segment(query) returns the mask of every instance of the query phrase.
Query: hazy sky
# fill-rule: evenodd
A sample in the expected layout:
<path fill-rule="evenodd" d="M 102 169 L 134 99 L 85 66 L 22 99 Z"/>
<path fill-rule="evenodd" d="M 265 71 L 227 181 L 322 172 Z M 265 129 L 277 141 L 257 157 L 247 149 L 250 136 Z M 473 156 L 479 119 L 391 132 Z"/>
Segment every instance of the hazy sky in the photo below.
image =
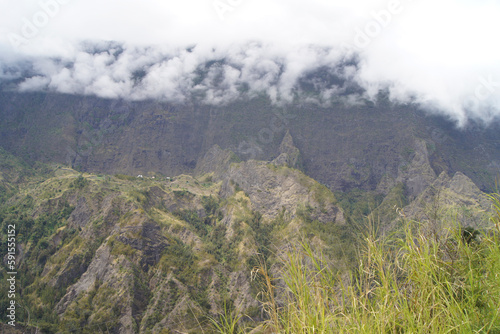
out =
<path fill-rule="evenodd" d="M 500 1 L 433 0 L 197 0 L 175 1 L 147 0 L 0 0 L 0 77 L 8 78 L 16 75 L 20 59 L 33 65 L 34 74 L 19 87 L 25 90 L 47 89 L 71 93 L 96 94 L 104 97 L 163 98 L 182 101 L 187 91 L 198 90 L 205 92 L 207 103 L 224 103 L 237 96 L 239 85 L 245 82 L 255 91 L 264 90 L 276 101 L 289 99 L 297 81 L 303 74 L 320 66 L 334 67 L 348 54 L 356 54 L 359 60 L 357 69 L 344 69 L 342 75 L 356 82 L 366 89 L 365 99 L 374 96 L 379 89 L 388 89 L 395 101 L 415 101 L 432 111 L 443 113 L 462 123 L 469 117 L 489 121 L 500 114 Z M 197 83 L 193 73 L 204 61 L 225 58 L 230 64 L 208 71 L 212 78 L 223 76 L 223 80 L 215 89 L 209 80 Z M 115 54 L 89 51 L 89 46 L 100 41 L 118 41 L 125 50 Z M 323 102 L 342 91 L 342 87 L 321 87 Z M 131 77 L 142 70 L 143 81 L 139 86 Z M 190 52 L 184 51 L 187 46 L 197 46 Z"/>

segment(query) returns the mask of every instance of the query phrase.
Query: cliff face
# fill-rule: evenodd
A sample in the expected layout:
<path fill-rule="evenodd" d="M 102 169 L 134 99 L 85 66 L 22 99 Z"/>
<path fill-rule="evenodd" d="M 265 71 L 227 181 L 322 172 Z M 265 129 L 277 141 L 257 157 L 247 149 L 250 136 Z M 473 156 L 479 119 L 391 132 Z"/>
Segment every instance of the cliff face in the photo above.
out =
<path fill-rule="evenodd" d="M 55 94 L 24 94 L 5 92 L 0 94 L 0 146 L 29 161 L 38 160 L 63 163 L 84 171 L 109 174 L 122 173 L 130 175 L 160 173 L 169 176 L 195 172 L 196 165 L 214 145 L 233 151 L 241 160 L 257 159 L 300 167 L 305 173 L 334 190 L 347 191 L 354 188 L 369 190 L 388 188 L 384 180 L 407 180 L 416 193 L 422 190 L 428 176 L 446 171 L 449 175 L 459 171 L 470 177 L 481 189 L 491 189 L 494 179 L 500 170 L 500 138 L 498 126 L 483 128 L 472 125 L 462 130 L 455 129 L 453 125 L 437 117 L 430 117 L 411 106 L 394 106 L 383 100 L 376 105 L 368 103 L 349 107 L 342 105 L 325 108 L 305 104 L 276 107 L 263 97 L 242 101 L 219 107 L 192 105 L 174 105 L 149 101 L 131 102 Z M 417 159 L 427 160 L 432 171 L 426 170 L 424 179 L 407 179 L 405 168 L 419 168 Z M 292 145 L 300 150 L 300 156 L 289 150 L 289 140 L 282 141 L 287 133 L 293 137 Z M 422 155 L 424 145 L 426 153 Z"/>
<path fill-rule="evenodd" d="M 451 177 L 443 172 L 423 191 L 406 207 L 402 210 L 403 214 L 409 218 L 426 223 L 432 228 L 437 231 L 447 227 L 456 227 L 456 225 L 478 229 L 486 228 L 488 224 L 489 210 L 491 206 L 490 201 L 484 193 L 466 176 L 462 173 L 458 172 Z"/>

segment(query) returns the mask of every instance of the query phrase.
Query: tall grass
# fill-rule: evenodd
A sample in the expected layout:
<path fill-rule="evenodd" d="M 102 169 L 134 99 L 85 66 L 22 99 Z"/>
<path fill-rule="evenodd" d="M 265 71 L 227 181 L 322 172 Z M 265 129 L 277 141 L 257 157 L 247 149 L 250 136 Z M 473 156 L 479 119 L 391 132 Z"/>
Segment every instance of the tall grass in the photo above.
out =
<path fill-rule="evenodd" d="M 219 315 L 218 318 L 208 318 L 212 326 L 215 333 L 228 334 L 240 334 L 244 333 L 244 330 L 240 328 L 238 324 L 242 317 L 242 316 L 239 312 L 231 311 L 229 307 L 224 303 L 224 313 Z"/>
<path fill-rule="evenodd" d="M 287 253 L 283 261 L 281 284 L 271 285 L 266 294 L 274 306 L 266 308 L 269 313 L 269 326 L 273 332 L 286 333 L 485 333 L 500 333 L 500 203 L 498 194 L 491 197 L 495 214 L 492 218 L 492 228 L 476 235 L 457 226 L 437 235 L 428 233 L 428 229 L 416 222 L 408 222 L 402 234 L 382 237 L 372 233 L 365 235 L 357 269 L 349 274 L 335 273 L 325 259 L 306 243 Z M 267 273 L 260 269 L 259 273 L 269 281 Z"/>

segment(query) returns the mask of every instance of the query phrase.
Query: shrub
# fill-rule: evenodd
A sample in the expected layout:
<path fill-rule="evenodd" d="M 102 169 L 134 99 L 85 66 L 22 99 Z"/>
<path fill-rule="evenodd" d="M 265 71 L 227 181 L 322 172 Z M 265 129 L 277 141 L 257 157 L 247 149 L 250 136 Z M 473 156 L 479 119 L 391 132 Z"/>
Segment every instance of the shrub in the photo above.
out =
<path fill-rule="evenodd" d="M 79 175 L 73 182 L 71 185 L 71 187 L 73 187 L 77 189 L 82 189 L 87 185 L 89 184 L 89 181 L 81 175 Z"/>
<path fill-rule="evenodd" d="M 196 196 L 187 190 L 179 190 L 177 191 L 173 191 L 173 193 L 176 199 L 181 199 L 186 198 L 184 199 L 190 200 Z"/>

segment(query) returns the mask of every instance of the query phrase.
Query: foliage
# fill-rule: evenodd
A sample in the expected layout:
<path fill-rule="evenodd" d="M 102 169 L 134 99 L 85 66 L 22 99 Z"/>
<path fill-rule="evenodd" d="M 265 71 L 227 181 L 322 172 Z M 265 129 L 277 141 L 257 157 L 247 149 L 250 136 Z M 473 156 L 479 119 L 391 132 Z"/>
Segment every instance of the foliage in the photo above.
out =
<path fill-rule="evenodd" d="M 0 211 L 0 225 L 4 230 L 8 224 L 16 225 L 17 242 L 25 242 L 32 241 L 36 246 L 40 242 L 39 246 L 43 249 L 47 246 L 45 241 L 41 239 L 50 236 L 57 228 L 62 226 L 75 208 L 65 202 L 56 210 L 50 213 L 44 213 L 34 220 L 31 215 L 31 211 L 33 208 L 33 199 L 31 196 L 27 196 L 18 205 L 7 208 Z M 2 242 L 5 242 L 4 238 L 2 236 Z"/>
<path fill-rule="evenodd" d="M 209 196 L 203 196 L 201 199 L 202 204 L 205 210 L 206 217 L 205 219 L 205 223 L 211 225 L 215 225 L 217 221 L 219 221 L 223 219 L 223 215 L 221 211 L 219 209 L 220 204 L 219 200 L 211 195 Z"/>
<path fill-rule="evenodd" d="M 77 189 L 82 189 L 89 184 L 89 182 L 86 178 L 81 175 L 79 175 L 73 182 L 70 187 L 73 187 Z"/>
<path fill-rule="evenodd" d="M 143 205 L 146 205 L 148 202 L 149 197 L 149 193 L 147 191 L 143 190 L 138 190 L 134 189 L 129 192 L 130 196 L 137 202 Z"/>
<path fill-rule="evenodd" d="M 105 284 L 102 286 L 100 281 L 96 280 L 93 287 L 88 292 L 82 293 L 74 304 L 68 308 L 61 319 L 60 328 L 65 332 L 93 333 L 105 331 L 110 329 L 114 329 L 118 327 L 118 319 L 121 313 L 120 309 L 120 305 L 115 302 L 111 297 L 115 291 Z"/>
<path fill-rule="evenodd" d="M 257 245 L 257 253 L 262 255 L 267 260 L 271 254 L 270 248 L 271 244 L 272 233 L 274 226 L 273 222 L 269 223 L 263 222 L 261 213 L 257 211 L 252 211 L 250 217 L 245 222 L 252 228 L 255 241 Z"/>
<path fill-rule="evenodd" d="M 214 227 L 209 236 L 205 242 L 205 246 L 204 248 L 207 253 L 214 255 L 217 261 L 230 267 L 234 268 L 237 264 L 237 256 L 234 249 L 236 240 L 234 236 L 231 240 L 226 240 L 226 233 L 227 229 L 225 225 L 219 224 Z"/>
<path fill-rule="evenodd" d="M 123 255 L 130 258 L 136 253 L 135 249 L 129 245 L 124 243 L 115 236 L 113 236 L 109 239 L 108 244 L 111 249 L 111 254 L 115 256 Z"/>
<path fill-rule="evenodd" d="M 209 318 L 210 321 L 216 333 L 227 334 L 238 334 L 245 332 L 239 328 L 238 324 L 243 316 L 233 310 L 232 310 L 224 303 L 224 313 L 219 314 L 218 318 Z"/>
<path fill-rule="evenodd" d="M 0 181 L 0 203 L 2 203 L 6 202 L 8 198 L 9 198 L 15 193 L 11 186 L 6 185 L 8 184 L 2 184 Z"/>
<path fill-rule="evenodd" d="M 344 214 L 348 217 L 353 221 L 361 221 L 382 203 L 383 195 L 370 192 L 363 191 L 359 189 L 353 189 L 345 193 L 338 192 L 334 193 L 338 200 L 338 204 L 340 205 L 343 210 Z"/>
<path fill-rule="evenodd" d="M 160 267 L 164 268 L 166 272 L 173 272 L 180 281 L 184 283 L 194 283 L 196 279 L 196 268 L 195 263 L 196 257 L 191 248 L 183 243 L 182 241 L 176 238 L 173 238 L 164 251 L 160 261 Z"/>
<path fill-rule="evenodd" d="M 47 261 L 59 248 L 50 240 L 59 227 L 63 226 L 74 209 L 66 202 L 59 204 L 57 208 L 42 214 L 38 218 L 33 218 L 31 213 L 35 203 L 31 196 L 27 196 L 15 205 L 4 209 L 0 211 L 0 225 L 3 232 L 8 225 L 15 225 L 17 234 L 16 243 L 26 245 L 23 262 L 17 263 L 19 303 L 25 304 L 30 311 L 32 318 L 40 320 L 43 327 L 47 333 L 55 332 L 58 321 L 54 311 L 55 304 L 65 293 L 66 287 L 61 286 L 53 287 L 42 283 L 37 279 L 41 273 Z M 76 230 L 67 228 L 60 231 L 59 235 L 62 245 L 73 239 L 75 235 Z M 5 318 L 7 294 L 1 294 L 0 299 L 0 317 Z M 5 234 L 1 238 L 0 244 L 3 250 L 7 248 Z M 24 309 L 20 309 L 18 315 L 20 319 L 28 318 Z M 5 281 L 5 273 L 1 273 L 0 277 L 1 281 Z"/>
<path fill-rule="evenodd" d="M 325 243 L 326 247 L 324 250 L 325 255 L 329 255 L 338 260 L 342 260 L 344 265 L 352 267 L 355 265 L 356 253 L 356 247 L 358 241 L 351 226 L 347 225 L 340 225 L 334 222 L 321 223 L 317 220 L 313 220 L 304 226 L 302 230 L 308 238 L 318 237 Z"/>
<path fill-rule="evenodd" d="M 192 226 L 194 227 L 197 233 L 203 236 L 205 236 L 208 232 L 208 230 L 207 221 L 199 217 L 198 213 L 196 212 L 197 211 L 184 209 L 185 210 L 177 210 L 173 212 L 174 215 L 183 220 L 187 222 Z"/>
<path fill-rule="evenodd" d="M 307 224 L 311 223 L 313 220 L 312 216 L 311 216 L 313 212 L 313 208 L 308 204 L 304 205 L 305 204 L 302 204 L 297 208 L 296 213 L 302 220 L 303 221 Z"/>
<path fill-rule="evenodd" d="M 54 233 L 55 229 L 63 225 L 72 212 L 74 208 L 67 203 L 64 203 L 61 209 L 52 213 L 47 213 L 42 215 L 36 219 L 34 224 L 31 228 L 30 235 L 29 239 L 35 243 L 39 241 L 42 237 L 49 236 Z"/>
<path fill-rule="evenodd" d="M 132 181 L 136 180 L 138 178 L 129 175 L 119 174 L 115 174 L 114 176 L 118 179 Z"/>
<path fill-rule="evenodd" d="M 284 290 L 276 292 L 287 299 L 281 308 L 268 308 L 271 327 L 281 333 L 468 333 L 498 333 L 500 329 L 500 281 L 497 276 L 500 269 L 500 232 L 498 228 L 500 217 L 498 213 L 492 220 L 496 227 L 492 230 L 478 232 L 468 229 L 455 228 L 439 235 L 427 233 L 425 227 L 415 222 L 408 222 L 401 237 L 395 235 L 378 237 L 373 233 L 365 234 L 364 245 L 360 253 L 359 266 L 347 276 L 335 273 L 328 261 L 309 244 L 303 243 L 297 248 L 287 253 L 282 260 L 283 267 L 282 276 Z M 493 201 L 494 207 L 500 207 L 497 196 Z"/>
<path fill-rule="evenodd" d="M 195 195 L 190 192 L 187 190 L 175 190 L 177 191 L 173 191 L 174 197 L 178 199 L 182 199 L 184 198 L 188 200 L 193 199 Z"/>
<path fill-rule="evenodd" d="M 242 191 L 243 191 L 243 190 L 237 182 L 236 182 L 232 179 L 231 178 L 230 183 L 233 186 L 236 193 Z"/>

